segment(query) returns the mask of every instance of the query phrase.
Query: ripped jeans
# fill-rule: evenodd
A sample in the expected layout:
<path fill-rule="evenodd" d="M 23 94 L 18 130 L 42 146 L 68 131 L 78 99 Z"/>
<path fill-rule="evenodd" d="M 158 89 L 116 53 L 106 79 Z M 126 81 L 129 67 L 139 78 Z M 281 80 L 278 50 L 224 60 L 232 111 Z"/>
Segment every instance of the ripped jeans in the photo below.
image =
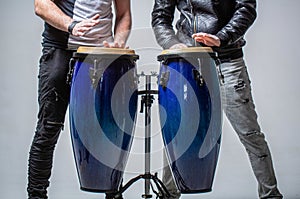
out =
<path fill-rule="evenodd" d="M 272 163 L 271 155 L 264 135 L 261 131 L 260 127 L 257 121 L 257 115 L 251 92 L 251 86 L 247 70 L 243 58 L 233 60 L 221 64 L 221 70 L 224 76 L 224 83 L 221 87 L 221 92 L 223 107 L 225 113 L 232 126 L 238 135 L 248 154 L 252 168 L 258 183 L 258 189 L 259 199 L 272 198 L 276 199 L 283 198 L 277 187 L 277 183 Z M 179 198 L 180 194 L 177 190 L 174 181 L 169 179 L 173 178 L 169 167 L 164 168 L 163 181 L 172 195 L 172 198 Z"/>
<path fill-rule="evenodd" d="M 34 137 L 31 146 L 29 154 L 28 179 L 28 185 L 27 190 L 29 199 L 47 199 L 47 189 L 49 185 L 49 180 L 51 173 L 53 158 L 53 153 L 60 133 L 63 128 L 65 116 L 69 101 L 69 97 L 70 87 L 67 83 L 67 75 L 69 71 L 69 61 L 72 56 L 72 52 L 65 50 L 52 47 L 43 47 L 43 53 L 40 59 L 39 74 L 38 99 L 39 107 L 38 120 Z"/>

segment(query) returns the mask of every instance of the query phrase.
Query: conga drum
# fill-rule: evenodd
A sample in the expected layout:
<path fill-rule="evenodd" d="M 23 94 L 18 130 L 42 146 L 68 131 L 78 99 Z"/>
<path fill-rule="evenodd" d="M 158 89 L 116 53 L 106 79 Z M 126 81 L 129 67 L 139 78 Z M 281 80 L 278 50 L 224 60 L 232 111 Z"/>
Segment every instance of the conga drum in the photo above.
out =
<path fill-rule="evenodd" d="M 71 88 L 69 112 L 70 128 L 73 150 L 81 189 L 86 191 L 95 192 L 113 192 L 118 190 L 122 182 L 122 178 L 127 161 L 133 138 L 134 126 L 137 109 L 137 101 L 138 97 L 137 92 L 136 67 L 135 63 L 138 57 L 132 49 L 116 49 L 93 47 L 79 47 L 73 56 L 74 64 Z"/>
<path fill-rule="evenodd" d="M 184 49 L 165 50 L 157 57 L 160 62 L 159 87 L 159 112 L 162 129 L 162 134 L 168 160 L 177 186 L 181 193 L 194 193 L 207 192 L 211 191 L 218 158 L 221 138 L 222 122 L 222 113 L 221 106 L 219 74 L 216 65 L 217 57 L 210 47 L 192 47 Z"/>

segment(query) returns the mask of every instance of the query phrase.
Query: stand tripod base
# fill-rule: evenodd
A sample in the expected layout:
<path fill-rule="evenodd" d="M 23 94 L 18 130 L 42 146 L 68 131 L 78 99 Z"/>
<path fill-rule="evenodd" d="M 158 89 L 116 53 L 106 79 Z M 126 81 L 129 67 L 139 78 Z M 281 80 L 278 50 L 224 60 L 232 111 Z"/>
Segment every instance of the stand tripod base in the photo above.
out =
<path fill-rule="evenodd" d="M 130 180 L 129 181 L 127 184 L 119 189 L 119 191 L 110 193 L 105 193 L 110 196 L 105 199 L 123 199 L 122 197 L 122 193 L 124 193 L 130 186 L 136 182 L 141 179 L 150 180 L 152 180 L 155 184 L 158 190 L 158 192 L 154 190 L 152 184 L 151 185 L 153 191 L 159 199 L 168 199 L 170 196 L 170 194 L 165 186 L 162 181 L 158 178 L 157 173 L 154 174 L 156 175 L 148 174 L 143 174 L 135 177 Z M 142 198 L 152 198 L 152 195 L 150 194 L 144 194 L 143 193 Z"/>

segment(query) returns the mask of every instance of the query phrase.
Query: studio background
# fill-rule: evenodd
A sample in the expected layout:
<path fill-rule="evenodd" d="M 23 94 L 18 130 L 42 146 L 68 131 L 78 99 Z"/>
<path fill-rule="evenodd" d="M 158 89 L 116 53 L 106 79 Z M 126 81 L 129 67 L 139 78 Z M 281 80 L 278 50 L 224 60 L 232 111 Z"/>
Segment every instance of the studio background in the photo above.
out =
<path fill-rule="evenodd" d="M 253 93 L 262 129 L 265 134 L 271 150 L 279 187 L 286 199 L 300 199 L 300 163 L 299 126 L 300 120 L 299 61 L 300 51 L 298 46 L 300 42 L 299 36 L 300 0 L 266 0 L 258 2 L 258 18 L 246 35 L 247 43 L 245 50 L 245 58 L 252 83 Z M 41 35 L 43 28 L 43 23 L 41 19 L 34 15 L 33 1 L 23 1 L 12 0 L 8 1 L 1 1 L 0 12 L 0 42 L 1 46 L 0 55 L 1 64 L 0 81 L 1 89 L 0 96 L 0 153 L 1 157 L 0 170 L 0 198 L 11 199 L 26 198 L 27 170 L 28 153 L 35 127 L 37 111 L 37 82 L 38 62 L 41 52 Z M 241 198 L 248 199 L 257 198 L 257 189 L 255 180 L 245 151 L 225 117 L 220 155 L 212 192 L 198 195 L 183 195 L 183 198 L 193 198 L 230 199 Z M 49 198 L 56 199 L 90 199 L 103 198 L 104 195 L 80 191 L 73 155 L 69 133 L 68 117 L 66 117 L 65 129 L 62 133 L 55 152 L 54 166 L 49 193 Z M 154 39 L 150 24 L 150 15 L 153 5 L 153 0 L 132 0 L 133 30 L 128 45 L 141 55 L 138 66 L 150 66 L 140 70 L 158 70 L 159 66 L 155 56 L 161 51 Z M 143 169 L 143 163 L 133 162 L 129 159 L 128 171 L 125 175 L 125 181 L 136 175 Z M 125 192 L 125 198 L 140 198 L 143 191 L 143 182 L 141 181 Z M 134 140 L 133 150 L 142 153 L 143 148 L 141 140 Z M 152 162 L 159 165 L 161 158 L 155 157 Z M 161 172 L 158 165 L 154 165 L 155 171 Z M 132 171 L 133 166 L 137 166 L 136 173 Z M 158 129 L 154 127 L 155 135 L 157 135 Z M 141 131 L 140 124 L 136 131 Z M 157 142 L 153 143 L 155 149 Z"/>

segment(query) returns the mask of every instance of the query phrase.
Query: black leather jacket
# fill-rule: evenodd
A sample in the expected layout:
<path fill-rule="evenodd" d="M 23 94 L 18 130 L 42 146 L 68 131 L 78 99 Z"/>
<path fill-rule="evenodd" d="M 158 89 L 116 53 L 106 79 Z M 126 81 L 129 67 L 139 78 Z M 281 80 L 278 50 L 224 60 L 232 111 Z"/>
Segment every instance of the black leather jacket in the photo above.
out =
<path fill-rule="evenodd" d="M 248 29 L 253 23 L 256 17 L 256 0 L 155 0 L 155 2 L 152 14 L 152 25 L 157 41 L 164 49 L 168 49 L 175 44 L 179 43 L 183 43 L 189 46 L 202 45 L 204 44 L 195 44 L 195 41 L 191 37 L 192 33 L 203 32 L 213 34 L 219 37 L 221 42 L 221 46 L 213 48 L 219 53 L 220 59 L 231 59 L 243 57 L 242 48 L 246 43 L 243 37 Z M 176 24 L 177 32 L 175 33 L 172 25 L 176 6 L 180 13 L 180 17 Z"/>

